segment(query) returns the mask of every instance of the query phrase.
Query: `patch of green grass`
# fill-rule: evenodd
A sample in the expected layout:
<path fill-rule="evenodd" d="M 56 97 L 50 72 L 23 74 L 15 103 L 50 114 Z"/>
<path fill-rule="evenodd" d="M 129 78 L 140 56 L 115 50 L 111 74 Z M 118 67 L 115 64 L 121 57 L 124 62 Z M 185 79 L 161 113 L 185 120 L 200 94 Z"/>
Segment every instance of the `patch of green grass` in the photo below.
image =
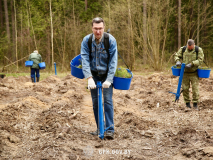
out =
<path fill-rule="evenodd" d="M 41 73 L 40 74 L 40 80 L 43 80 L 49 77 L 50 76 L 54 76 L 55 74 L 48 72 L 43 72 Z M 65 76 L 72 74 L 69 72 L 59 72 L 61 73 L 57 73 L 57 77 L 62 78 L 67 77 Z"/>
<path fill-rule="evenodd" d="M 27 76 L 30 75 L 30 73 L 4 73 L 6 75 L 6 77 L 19 77 L 19 76 Z M 3 73 L 2 73 L 3 74 Z"/>
<path fill-rule="evenodd" d="M 7 78 L 8 77 L 16 77 L 25 76 L 29 76 L 30 78 L 30 72 L 28 73 L 24 72 L 26 73 L 0 73 L 1 74 L 5 74 Z M 52 73 L 50 72 L 46 72 L 40 71 L 40 80 L 43 80 L 50 76 L 54 76 L 55 75 L 52 71 Z M 64 72 L 60 73 L 57 73 L 57 77 L 62 78 L 67 77 L 65 76 L 70 75 L 70 72 Z"/>

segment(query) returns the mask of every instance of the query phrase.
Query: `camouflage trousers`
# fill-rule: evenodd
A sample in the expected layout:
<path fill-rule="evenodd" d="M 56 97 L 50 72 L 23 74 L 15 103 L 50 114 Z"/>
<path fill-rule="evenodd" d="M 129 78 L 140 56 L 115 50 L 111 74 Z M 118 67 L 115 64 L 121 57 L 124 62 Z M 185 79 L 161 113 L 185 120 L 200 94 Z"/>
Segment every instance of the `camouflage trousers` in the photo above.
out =
<path fill-rule="evenodd" d="M 187 103 L 191 101 L 189 94 L 190 82 L 192 86 L 192 102 L 194 103 L 198 103 L 199 95 L 199 78 L 197 72 L 193 72 L 195 73 L 184 73 L 182 84 L 183 94 L 184 99 L 185 103 Z"/>

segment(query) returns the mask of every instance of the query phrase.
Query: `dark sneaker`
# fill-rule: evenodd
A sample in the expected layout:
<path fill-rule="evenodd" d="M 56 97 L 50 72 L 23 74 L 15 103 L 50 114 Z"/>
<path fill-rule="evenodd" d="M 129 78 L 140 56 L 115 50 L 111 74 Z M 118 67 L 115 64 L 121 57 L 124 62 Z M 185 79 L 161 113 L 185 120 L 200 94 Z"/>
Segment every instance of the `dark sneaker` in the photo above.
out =
<path fill-rule="evenodd" d="M 198 110 L 198 106 L 197 103 L 193 103 L 193 105 L 194 109 Z"/>
<path fill-rule="evenodd" d="M 190 103 L 186 103 L 186 107 L 191 108 Z"/>
<path fill-rule="evenodd" d="M 114 132 L 110 131 L 107 131 L 105 137 L 105 138 L 110 139 L 114 139 Z"/>
<path fill-rule="evenodd" d="M 89 133 L 92 135 L 98 136 L 99 132 L 98 133 L 98 128 L 96 131 L 92 132 Z"/>

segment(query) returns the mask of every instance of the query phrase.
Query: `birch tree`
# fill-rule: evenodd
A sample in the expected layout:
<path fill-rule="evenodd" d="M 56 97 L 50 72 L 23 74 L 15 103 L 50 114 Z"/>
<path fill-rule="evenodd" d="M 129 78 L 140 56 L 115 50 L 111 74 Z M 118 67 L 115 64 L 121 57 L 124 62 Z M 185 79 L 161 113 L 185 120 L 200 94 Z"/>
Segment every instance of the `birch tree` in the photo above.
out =
<path fill-rule="evenodd" d="M 52 70 L 54 70 L 54 54 L 53 41 L 53 28 L 52 15 L 52 7 L 51 9 L 52 5 L 51 0 L 50 1 L 50 5 L 49 3 L 50 9 L 50 16 L 51 22 L 50 20 L 51 24 L 50 23 L 51 27 L 51 41 L 52 55 Z"/>
<path fill-rule="evenodd" d="M 147 53 L 146 49 L 147 51 L 147 28 L 146 30 L 147 26 L 147 4 L 146 0 L 143 0 L 143 35 L 144 39 L 143 54 L 143 64 L 146 64 L 147 62 L 147 56 L 146 51 Z"/>
<path fill-rule="evenodd" d="M 182 47 L 181 46 L 181 0 L 178 0 L 178 48 Z"/>

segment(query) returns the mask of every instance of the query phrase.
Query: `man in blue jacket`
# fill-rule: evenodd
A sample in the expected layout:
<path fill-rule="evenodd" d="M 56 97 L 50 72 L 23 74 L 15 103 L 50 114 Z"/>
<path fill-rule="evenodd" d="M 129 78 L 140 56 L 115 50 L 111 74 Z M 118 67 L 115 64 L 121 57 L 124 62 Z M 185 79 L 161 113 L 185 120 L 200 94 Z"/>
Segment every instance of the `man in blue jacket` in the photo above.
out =
<path fill-rule="evenodd" d="M 93 104 L 93 108 L 96 124 L 98 128 L 98 91 L 96 87 L 97 81 L 102 81 L 103 90 L 104 104 L 105 122 L 106 128 L 110 127 L 109 128 L 106 133 L 105 137 L 109 139 L 114 139 L 114 121 L 113 119 L 114 113 L 112 97 L 113 93 L 113 86 L 112 86 L 114 74 L 115 74 L 117 66 L 117 46 L 116 39 L 112 35 L 108 34 L 109 38 L 109 48 L 107 51 L 105 45 L 104 40 L 107 40 L 103 37 L 108 33 L 104 33 L 104 29 L 105 27 L 103 18 L 98 17 L 93 19 L 92 24 L 92 29 L 93 33 L 84 37 L 81 46 L 82 69 L 85 77 L 88 81 L 88 89 L 91 89 L 91 95 Z M 90 47 L 88 42 L 92 35 L 92 42 Z M 91 132 L 92 135 L 98 135 L 98 129 L 95 132 Z"/>

